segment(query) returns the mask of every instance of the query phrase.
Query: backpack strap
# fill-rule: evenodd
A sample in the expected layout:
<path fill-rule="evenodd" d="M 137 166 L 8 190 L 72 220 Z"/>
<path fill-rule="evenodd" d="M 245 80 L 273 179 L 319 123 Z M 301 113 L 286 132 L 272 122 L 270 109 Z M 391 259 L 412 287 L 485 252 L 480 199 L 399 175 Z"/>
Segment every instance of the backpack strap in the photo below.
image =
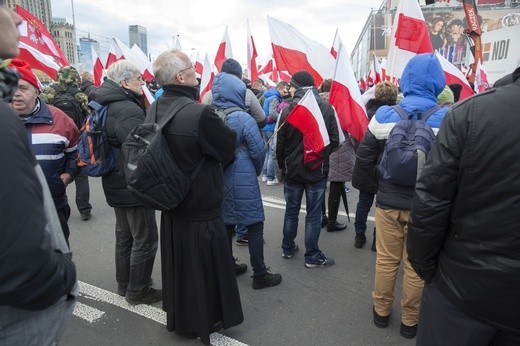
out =
<path fill-rule="evenodd" d="M 190 104 L 194 101 L 186 97 L 181 97 L 175 102 L 173 102 L 166 112 L 166 116 L 162 119 L 160 123 L 157 123 L 157 115 L 158 99 L 154 104 L 149 110 L 145 122 L 148 123 L 156 123 L 162 128 L 172 119 L 173 119 L 178 112 L 183 108 L 189 104 Z"/>
<path fill-rule="evenodd" d="M 236 106 L 232 107 L 224 109 L 223 110 L 224 114 L 227 115 L 228 115 L 234 112 L 239 111 L 244 111 L 244 112 L 246 111 L 241 108 Z"/>
<path fill-rule="evenodd" d="M 432 107 L 423 112 L 419 112 L 418 115 L 418 120 L 421 120 L 426 122 L 427 119 L 438 110 L 442 108 L 438 105 L 436 105 Z M 400 115 L 403 120 L 410 119 L 412 119 L 414 113 L 410 114 L 410 115 L 398 104 L 392 107 L 399 115 Z"/>
<path fill-rule="evenodd" d="M 180 97 L 177 101 L 172 103 L 172 104 L 168 109 L 166 113 L 167 115 L 162 119 L 160 123 L 157 123 L 161 129 L 171 120 L 176 116 L 181 109 L 190 104 L 195 102 L 187 97 Z M 157 111 L 159 98 L 155 103 L 149 110 L 146 119 L 152 123 L 156 123 L 157 119 Z M 189 178 L 192 182 L 197 175 L 200 171 L 204 162 L 205 162 L 206 157 L 204 154 L 201 159 L 198 163 L 195 169 Z"/>
<path fill-rule="evenodd" d="M 434 105 L 436 106 L 430 108 L 424 112 L 423 111 L 421 119 L 426 122 L 428 118 L 432 115 L 437 111 L 442 108 L 438 105 Z"/>
<path fill-rule="evenodd" d="M 398 104 L 392 107 L 400 116 L 402 120 L 406 120 L 409 119 L 409 114 Z"/>

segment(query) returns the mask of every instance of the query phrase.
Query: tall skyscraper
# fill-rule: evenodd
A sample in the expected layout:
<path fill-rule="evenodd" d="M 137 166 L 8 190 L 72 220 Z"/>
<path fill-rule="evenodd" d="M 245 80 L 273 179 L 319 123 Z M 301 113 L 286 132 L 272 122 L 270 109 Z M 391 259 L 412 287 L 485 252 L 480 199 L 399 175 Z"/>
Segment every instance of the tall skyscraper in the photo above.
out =
<path fill-rule="evenodd" d="M 100 53 L 99 48 L 99 42 L 89 37 L 79 37 L 80 51 L 81 51 L 80 55 L 81 59 L 82 67 L 85 71 L 91 71 L 93 67 L 92 54 L 93 49 L 99 57 Z"/>
<path fill-rule="evenodd" d="M 137 25 L 130 25 L 129 28 L 129 39 L 130 47 L 131 47 L 135 44 L 137 44 L 146 55 L 148 55 L 147 48 L 147 29 L 144 27 Z"/>
<path fill-rule="evenodd" d="M 62 51 L 65 55 L 70 65 L 75 65 L 78 60 L 77 51 L 76 41 L 75 36 L 75 31 L 73 25 L 67 23 L 65 18 L 53 18 L 50 32 L 59 46 Z"/>
<path fill-rule="evenodd" d="M 6 3 L 8 7 L 15 10 L 16 3 L 17 4 L 24 8 L 40 20 L 50 32 L 52 17 L 51 0 L 7 0 Z"/>

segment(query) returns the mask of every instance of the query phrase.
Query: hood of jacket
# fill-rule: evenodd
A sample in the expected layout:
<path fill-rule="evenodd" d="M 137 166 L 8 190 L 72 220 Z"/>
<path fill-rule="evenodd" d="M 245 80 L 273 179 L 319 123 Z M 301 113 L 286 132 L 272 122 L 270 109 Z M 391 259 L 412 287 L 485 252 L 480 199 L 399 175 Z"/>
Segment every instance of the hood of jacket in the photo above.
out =
<path fill-rule="evenodd" d="M 246 108 L 245 104 L 246 86 L 244 82 L 234 75 L 223 72 L 218 74 L 217 74 L 213 82 L 212 88 L 213 104 L 217 109 L 225 109 L 233 107 L 239 107 L 245 110 Z"/>
<path fill-rule="evenodd" d="M 117 101 L 130 100 L 140 105 L 141 104 L 142 96 L 137 94 L 130 90 L 122 87 L 117 84 L 113 81 L 108 78 L 101 86 L 91 92 L 90 97 L 97 102 L 103 105 Z"/>
<path fill-rule="evenodd" d="M 267 99 L 273 96 L 279 96 L 277 97 L 281 98 L 281 94 L 280 93 L 275 87 L 271 87 L 271 88 L 267 90 L 264 94 L 264 98 Z"/>
<path fill-rule="evenodd" d="M 405 98 L 411 96 L 417 96 L 430 99 L 436 101 L 437 96 L 441 93 L 445 86 L 446 82 L 444 72 L 440 63 L 435 55 L 431 53 L 426 53 L 424 54 L 418 54 L 409 61 L 404 70 L 400 82 L 400 87 Z"/>

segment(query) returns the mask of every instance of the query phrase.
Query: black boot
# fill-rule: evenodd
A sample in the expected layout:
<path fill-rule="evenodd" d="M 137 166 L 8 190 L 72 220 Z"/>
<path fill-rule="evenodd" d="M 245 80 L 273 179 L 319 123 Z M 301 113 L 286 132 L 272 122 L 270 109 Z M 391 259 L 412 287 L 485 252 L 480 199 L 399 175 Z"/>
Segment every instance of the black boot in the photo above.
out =
<path fill-rule="evenodd" d="M 371 251 L 376 252 L 376 228 L 374 227 L 373 237 L 373 241 L 371 247 Z"/>
<path fill-rule="evenodd" d="M 238 260 L 237 258 L 234 258 L 234 267 L 235 275 L 239 275 L 244 274 L 247 270 L 247 265 L 243 263 L 238 263 L 237 264 Z"/>

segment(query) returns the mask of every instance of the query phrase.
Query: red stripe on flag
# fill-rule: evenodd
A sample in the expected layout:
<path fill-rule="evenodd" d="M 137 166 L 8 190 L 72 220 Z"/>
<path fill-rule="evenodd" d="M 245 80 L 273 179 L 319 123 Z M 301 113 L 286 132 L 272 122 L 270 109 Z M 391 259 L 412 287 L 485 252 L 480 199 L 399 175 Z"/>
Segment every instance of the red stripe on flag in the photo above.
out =
<path fill-rule="evenodd" d="M 297 72 L 304 70 L 310 73 L 314 79 L 316 85 L 320 85 L 324 79 L 320 75 L 312 66 L 308 60 L 306 54 L 300 51 L 289 49 L 282 46 L 279 46 L 272 43 L 273 53 L 274 58 L 276 62 L 277 69 L 283 71 L 288 71 L 292 75 Z"/>
<path fill-rule="evenodd" d="M 333 105 L 337 112 L 341 127 L 341 128 L 349 133 L 359 141 L 361 141 L 366 131 L 369 122 L 364 109 L 354 101 L 348 88 L 342 84 L 336 81 L 333 81 L 331 86 L 329 102 Z"/>

